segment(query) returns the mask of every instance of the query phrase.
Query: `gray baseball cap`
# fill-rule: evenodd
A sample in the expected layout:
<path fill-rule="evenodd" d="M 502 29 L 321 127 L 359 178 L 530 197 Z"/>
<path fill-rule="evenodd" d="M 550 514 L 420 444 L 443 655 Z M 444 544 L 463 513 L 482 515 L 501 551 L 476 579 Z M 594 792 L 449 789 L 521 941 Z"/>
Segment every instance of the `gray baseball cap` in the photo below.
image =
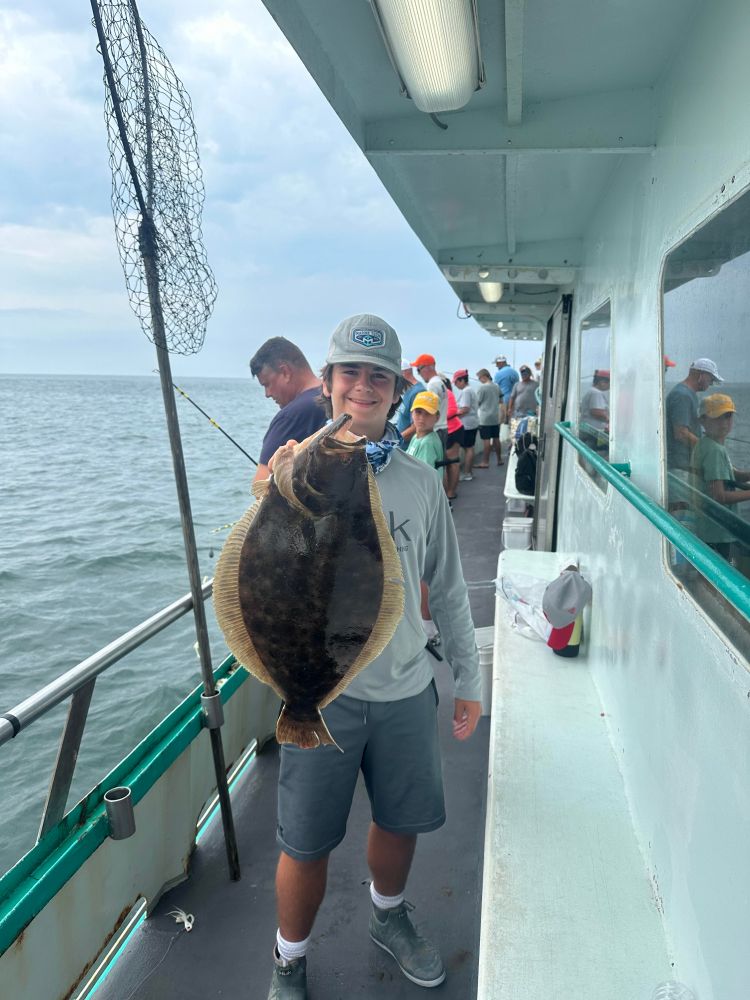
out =
<path fill-rule="evenodd" d="M 542 602 L 543 611 L 552 626 L 556 628 L 563 628 L 575 621 L 585 605 L 591 600 L 592 590 L 589 584 L 576 569 L 571 568 L 565 570 L 553 581 L 545 589 Z"/>
<path fill-rule="evenodd" d="M 343 320 L 336 328 L 331 337 L 326 363 L 367 363 L 380 366 L 400 377 L 402 370 L 402 357 L 401 346 L 395 330 L 380 317 L 370 314 L 359 314 Z"/>

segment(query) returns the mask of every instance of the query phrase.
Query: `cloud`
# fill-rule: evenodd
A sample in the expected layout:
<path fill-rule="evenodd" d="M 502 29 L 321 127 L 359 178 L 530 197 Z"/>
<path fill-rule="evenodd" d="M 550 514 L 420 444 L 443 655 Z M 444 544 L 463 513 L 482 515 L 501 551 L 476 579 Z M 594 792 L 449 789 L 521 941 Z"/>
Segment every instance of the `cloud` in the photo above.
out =
<path fill-rule="evenodd" d="M 411 350 L 434 349 L 450 365 L 483 363 L 499 345 L 471 323 L 455 320 L 456 300 L 361 153 L 262 4 L 236 0 L 160 0 L 148 9 L 141 3 L 143 19 L 168 56 L 192 100 L 206 185 L 203 233 L 220 292 L 203 351 L 197 358 L 178 359 L 176 369 L 196 374 L 244 375 L 251 347 L 277 332 L 297 338 L 313 359 L 320 357 L 330 330 L 344 315 L 372 308 L 394 322 Z M 130 312 L 109 214 L 110 188 L 101 59 L 95 48 L 95 33 L 78 0 L 37 0 L 32 12 L 7 6 L 0 14 L 0 262 L 0 346 L 16 371 L 35 370 L 43 353 L 53 371 L 151 371 L 154 353 Z"/>
<path fill-rule="evenodd" d="M 4 278 L 0 290 L 0 311 L 15 310 L 48 310 L 73 311 L 84 314 L 100 314 L 102 319 L 121 311 L 124 284 L 115 245 L 112 219 L 105 217 L 89 217 L 76 226 L 59 227 L 12 224 L 0 225 L 0 269 Z"/>

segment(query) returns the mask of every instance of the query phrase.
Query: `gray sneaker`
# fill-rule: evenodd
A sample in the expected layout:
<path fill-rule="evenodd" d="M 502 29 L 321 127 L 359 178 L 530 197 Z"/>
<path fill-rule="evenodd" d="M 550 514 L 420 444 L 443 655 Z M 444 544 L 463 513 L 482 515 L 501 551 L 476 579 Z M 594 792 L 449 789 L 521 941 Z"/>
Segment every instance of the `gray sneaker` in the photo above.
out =
<path fill-rule="evenodd" d="M 275 965 L 267 1000 L 307 1000 L 308 995 L 306 981 L 306 957 L 285 964 L 281 962 L 274 948 L 274 961 Z"/>
<path fill-rule="evenodd" d="M 405 902 L 390 910 L 382 910 L 374 906 L 369 923 L 370 936 L 375 943 L 394 958 L 405 976 L 415 984 L 425 987 L 436 987 L 444 981 L 446 973 L 442 960 L 435 946 L 429 941 L 419 936 L 407 913 L 414 908 L 412 904 Z"/>

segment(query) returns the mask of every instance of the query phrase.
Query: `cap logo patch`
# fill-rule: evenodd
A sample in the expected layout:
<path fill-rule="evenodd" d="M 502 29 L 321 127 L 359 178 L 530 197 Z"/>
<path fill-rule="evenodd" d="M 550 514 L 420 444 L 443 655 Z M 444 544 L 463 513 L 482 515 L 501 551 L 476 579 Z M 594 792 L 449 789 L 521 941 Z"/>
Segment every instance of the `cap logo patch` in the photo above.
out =
<path fill-rule="evenodd" d="M 382 347 L 385 342 L 385 334 L 381 331 L 366 329 L 356 329 L 351 331 L 351 340 L 363 347 L 370 348 Z"/>

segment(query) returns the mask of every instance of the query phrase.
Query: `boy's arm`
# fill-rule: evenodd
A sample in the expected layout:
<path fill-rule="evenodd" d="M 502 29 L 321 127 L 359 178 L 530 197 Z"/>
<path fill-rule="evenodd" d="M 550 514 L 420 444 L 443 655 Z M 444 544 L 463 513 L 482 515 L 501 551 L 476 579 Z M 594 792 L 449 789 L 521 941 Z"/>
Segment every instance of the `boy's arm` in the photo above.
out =
<path fill-rule="evenodd" d="M 725 486 L 724 480 L 713 480 L 708 482 L 708 487 L 711 498 L 718 503 L 725 505 L 732 505 L 750 500 L 750 490 L 746 489 L 740 490 L 728 490 Z"/>
<path fill-rule="evenodd" d="M 481 679 L 473 624 L 466 585 L 463 576 L 454 526 L 444 491 L 440 488 L 427 534 L 423 579 L 429 588 L 430 609 L 441 634 L 442 649 L 453 671 L 455 682 L 455 696 L 457 701 L 479 702 L 481 697 Z"/>

